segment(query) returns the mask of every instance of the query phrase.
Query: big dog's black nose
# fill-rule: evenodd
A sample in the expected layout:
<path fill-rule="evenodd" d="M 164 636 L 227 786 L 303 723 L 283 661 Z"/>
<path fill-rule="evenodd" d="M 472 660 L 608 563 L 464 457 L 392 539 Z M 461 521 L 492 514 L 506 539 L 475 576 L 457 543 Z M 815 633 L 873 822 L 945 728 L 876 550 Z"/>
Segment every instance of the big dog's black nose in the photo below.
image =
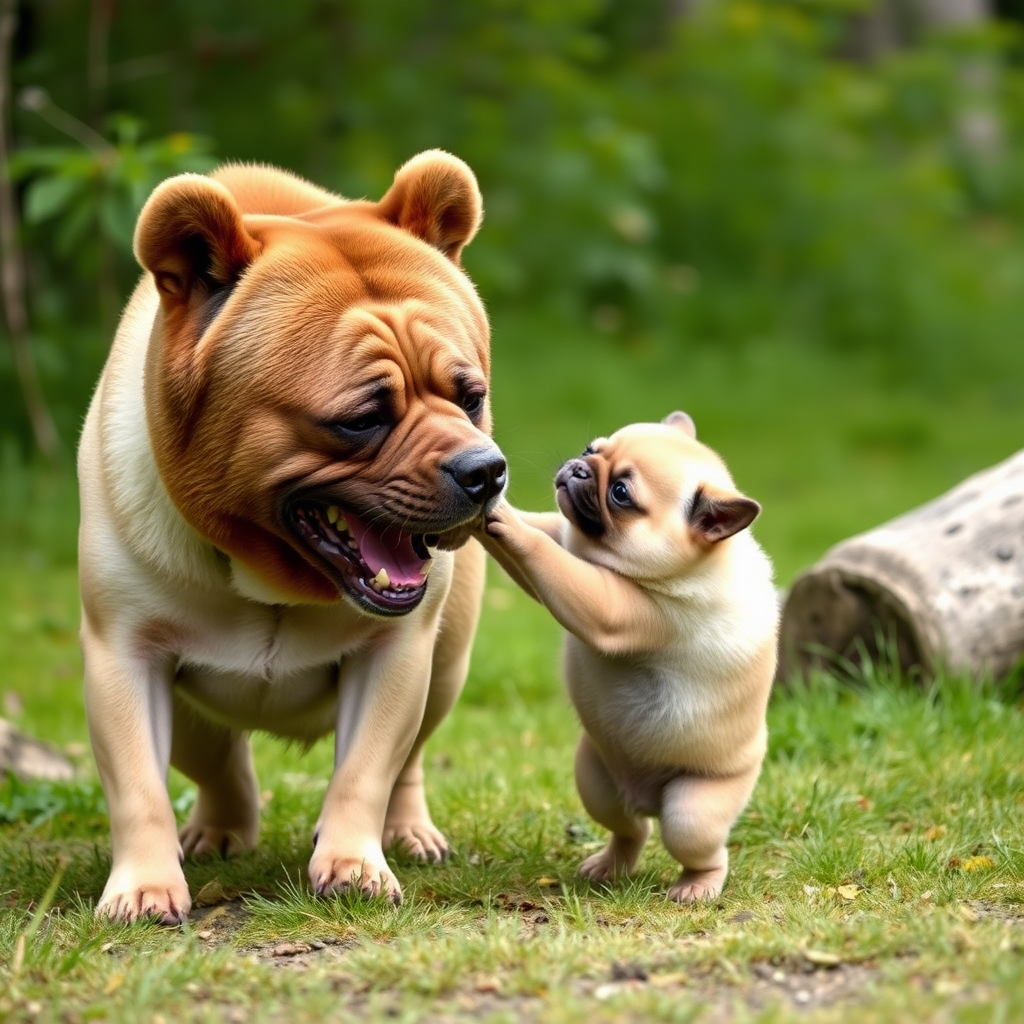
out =
<path fill-rule="evenodd" d="M 442 467 L 453 479 L 465 495 L 478 505 L 483 506 L 492 498 L 500 494 L 506 483 L 507 471 L 506 461 L 497 449 L 488 447 L 469 450 L 458 454 Z"/>

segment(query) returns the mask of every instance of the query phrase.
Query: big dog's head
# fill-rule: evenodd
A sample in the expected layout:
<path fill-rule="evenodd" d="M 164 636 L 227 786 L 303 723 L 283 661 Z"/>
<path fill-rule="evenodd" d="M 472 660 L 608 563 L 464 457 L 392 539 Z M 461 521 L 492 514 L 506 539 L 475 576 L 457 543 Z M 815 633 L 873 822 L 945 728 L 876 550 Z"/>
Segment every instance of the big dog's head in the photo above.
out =
<path fill-rule="evenodd" d="M 426 590 L 431 546 L 454 547 L 505 485 L 505 462 L 490 438 L 488 323 L 477 294 L 459 266 L 460 253 L 479 227 L 482 204 L 475 179 L 465 163 L 437 150 L 417 156 L 397 172 L 393 186 L 379 202 L 342 200 L 278 170 L 231 167 L 222 179 L 183 174 L 158 186 L 139 217 L 134 247 L 160 298 L 147 356 L 144 394 L 151 442 L 160 475 L 175 505 L 193 528 L 274 596 L 290 602 L 331 602 L 346 596 L 367 612 L 392 616 L 415 608 Z"/>
<path fill-rule="evenodd" d="M 721 457 L 697 440 L 693 421 L 686 413 L 674 412 L 661 423 L 642 423 L 626 426 L 607 438 L 595 439 L 580 456 L 565 463 L 555 477 L 557 505 L 573 527 L 569 546 L 576 554 L 634 579 L 651 582 L 678 578 L 691 571 L 722 542 L 747 527 L 761 511 L 758 503 L 738 492 Z"/>

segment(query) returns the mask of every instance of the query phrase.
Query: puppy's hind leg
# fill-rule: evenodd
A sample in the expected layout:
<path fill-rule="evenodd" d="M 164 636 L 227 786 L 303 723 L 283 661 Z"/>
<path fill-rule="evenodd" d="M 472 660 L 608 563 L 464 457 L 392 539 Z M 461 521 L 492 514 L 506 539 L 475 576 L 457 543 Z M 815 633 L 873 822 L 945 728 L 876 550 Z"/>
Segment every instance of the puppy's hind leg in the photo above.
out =
<path fill-rule="evenodd" d="M 422 724 L 412 750 L 395 783 L 389 800 L 382 839 L 383 849 L 398 847 L 418 860 L 441 861 L 449 854 L 449 842 L 432 821 L 427 802 L 424 784 L 423 755 L 424 744 L 453 706 L 461 692 L 468 673 L 471 648 L 478 620 L 485 577 L 486 555 L 478 543 L 472 541 L 456 552 L 453 582 L 445 606 L 432 660 L 430 686 Z"/>
<path fill-rule="evenodd" d="M 257 842 L 259 810 L 259 790 L 246 735 L 206 720 L 177 696 L 174 701 L 171 764 L 198 785 L 197 800 L 189 819 L 179 832 L 183 852 L 194 857 L 228 856 L 253 847 Z"/>
<path fill-rule="evenodd" d="M 728 837 L 732 826 L 751 796 L 760 770 L 759 762 L 746 772 L 725 778 L 710 778 L 687 775 L 679 776 L 664 787 L 662 798 L 661 829 L 663 842 L 668 851 L 684 868 L 678 879 L 668 892 L 669 898 L 677 902 L 689 902 L 714 899 L 719 896 L 728 873 Z"/>
<path fill-rule="evenodd" d="M 617 785 L 589 736 L 584 732 L 578 745 L 575 762 L 575 772 L 577 787 L 584 806 L 593 819 L 610 830 L 612 834 L 605 848 L 582 863 L 579 869 L 579 875 L 598 882 L 614 879 L 633 870 L 651 830 L 648 818 L 633 813 L 625 805 Z"/>

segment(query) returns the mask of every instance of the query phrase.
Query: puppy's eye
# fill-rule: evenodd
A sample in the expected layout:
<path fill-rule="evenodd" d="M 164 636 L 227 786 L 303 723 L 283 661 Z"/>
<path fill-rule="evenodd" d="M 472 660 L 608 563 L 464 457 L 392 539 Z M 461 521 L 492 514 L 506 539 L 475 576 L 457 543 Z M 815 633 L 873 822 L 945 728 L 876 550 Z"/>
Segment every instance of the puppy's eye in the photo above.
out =
<path fill-rule="evenodd" d="M 582 457 L 590 456 L 596 453 L 591 445 L 586 445 L 588 446 L 582 451 Z"/>
<path fill-rule="evenodd" d="M 609 499 L 612 504 L 622 508 L 628 508 L 633 507 L 633 503 L 628 485 L 624 480 L 621 479 L 614 482 L 609 489 Z"/>

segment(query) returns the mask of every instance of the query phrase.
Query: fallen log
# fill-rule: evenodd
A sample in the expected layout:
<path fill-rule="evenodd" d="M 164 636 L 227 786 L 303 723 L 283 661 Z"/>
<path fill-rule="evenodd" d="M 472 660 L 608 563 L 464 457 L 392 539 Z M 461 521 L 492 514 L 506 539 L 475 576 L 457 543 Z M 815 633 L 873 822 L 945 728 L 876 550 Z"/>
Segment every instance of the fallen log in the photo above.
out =
<path fill-rule="evenodd" d="M 64 781 L 73 778 L 74 771 L 70 761 L 48 744 L 21 733 L 8 721 L 0 718 L 0 778 L 9 771 L 24 780 L 32 779 L 52 781 Z"/>
<path fill-rule="evenodd" d="M 866 660 L 896 662 L 906 675 L 928 681 L 942 671 L 983 679 L 1004 677 L 1024 659 L 1024 449 L 1003 462 L 974 475 L 940 497 L 889 522 L 839 543 L 793 582 L 784 603 L 780 629 L 780 681 L 819 668 L 832 669 L 863 665 Z"/>

